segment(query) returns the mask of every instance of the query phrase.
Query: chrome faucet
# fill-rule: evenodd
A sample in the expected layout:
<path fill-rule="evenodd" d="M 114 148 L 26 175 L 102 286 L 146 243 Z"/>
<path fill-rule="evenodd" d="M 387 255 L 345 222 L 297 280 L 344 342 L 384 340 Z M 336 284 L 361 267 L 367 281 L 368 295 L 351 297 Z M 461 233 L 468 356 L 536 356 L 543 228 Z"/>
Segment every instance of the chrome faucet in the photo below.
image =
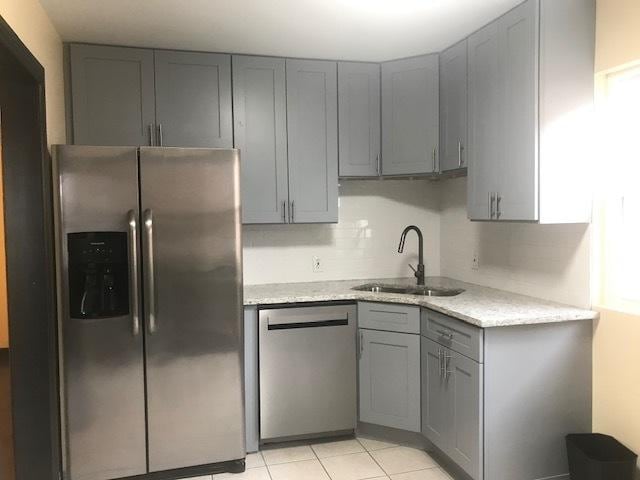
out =
<path fill-rule="evenodd" d="M 418 264 L 416 268 L 409 264 L 409 266 L 414 272 L 414 274 L 417 279 L 417 285 L 425 285 L 425 270 L 423 254 L 424 248 L 423 240 L 423 236 L 421 230 L 417 226 L 411 225 L 405 228 L 401 235 L 400 241 L 398 249 L 398 253 L 403 253 L 406 237 L 407 233 L 411 230 L 414 230 L 418 236 L 419 244 L 419 259 Z"/>

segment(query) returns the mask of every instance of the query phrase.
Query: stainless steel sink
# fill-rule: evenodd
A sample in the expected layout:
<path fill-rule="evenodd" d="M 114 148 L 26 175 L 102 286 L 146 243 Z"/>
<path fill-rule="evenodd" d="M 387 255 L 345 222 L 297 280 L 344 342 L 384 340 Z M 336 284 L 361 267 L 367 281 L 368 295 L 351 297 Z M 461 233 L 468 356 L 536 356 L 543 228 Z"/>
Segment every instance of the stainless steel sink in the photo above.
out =
<path fill-rule="evenodd" d="M 374 283 L 371 283 L 353 287 L 353 290 L 370 292 L 375 293 L 385 293 L 406 294 L 424 296 L 430 296 L 434 297 L 441 296 L 454 296 L 464 292 L 464 289 L 451 289 L 427 286 L 407 285 L 391 285 Z"/>

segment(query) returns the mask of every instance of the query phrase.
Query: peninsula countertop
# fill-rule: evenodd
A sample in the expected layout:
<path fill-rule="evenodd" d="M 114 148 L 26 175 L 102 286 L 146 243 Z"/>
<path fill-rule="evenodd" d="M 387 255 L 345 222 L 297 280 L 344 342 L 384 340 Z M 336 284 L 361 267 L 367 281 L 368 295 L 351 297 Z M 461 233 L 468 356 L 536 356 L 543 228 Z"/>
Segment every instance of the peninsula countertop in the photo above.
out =
<path fill-rule="evenodd" d="M 593 311 L 536 298 L 463 282 L 443 277 L 427 277 L 425 284 L 433 287 L 465 289 L 463 293 L 452 297 L 428 297 L 410 294 L 380 293 L 353 290 L 353 287 L 369 283 L 378 283 L 398 285 L 415 285 L 415 278 L 390 279 L 368 279 L 251 285 L 244 285 L 244 306 L 349 300 L 379 302 L 421 306 L 434 310 L 482 328 L 538 324 L 597 319 L 598 313 Z"/>

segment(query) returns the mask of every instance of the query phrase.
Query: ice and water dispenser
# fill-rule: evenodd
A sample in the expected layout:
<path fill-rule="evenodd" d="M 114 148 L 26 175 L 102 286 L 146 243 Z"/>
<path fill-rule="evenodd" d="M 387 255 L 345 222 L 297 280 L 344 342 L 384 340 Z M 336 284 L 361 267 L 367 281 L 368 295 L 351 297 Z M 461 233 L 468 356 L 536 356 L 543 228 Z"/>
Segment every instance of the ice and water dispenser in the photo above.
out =
<path fill-rule="evenodd" d="M 112 317 L 125 316 L 129 314 L 129 271 L 127 249 L 128 235 L 124 232 L 84 232 L 67 234 L 70 317 L 78 319 L 95 319 Z"/>

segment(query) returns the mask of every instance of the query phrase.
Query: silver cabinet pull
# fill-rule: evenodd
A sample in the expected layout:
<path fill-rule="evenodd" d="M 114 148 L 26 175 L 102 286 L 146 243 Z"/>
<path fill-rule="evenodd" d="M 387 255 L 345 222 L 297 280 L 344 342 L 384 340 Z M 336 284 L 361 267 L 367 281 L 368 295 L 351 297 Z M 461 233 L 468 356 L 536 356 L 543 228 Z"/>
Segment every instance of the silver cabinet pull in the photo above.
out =
<path fill-rule="evenodd" d="M 360 330 L 359 335 L 359 358 L 362 358 L 363 351 L 364 347 L 363 334 L 362 330 Z"/>
<path fill-rule="evenodd" d="M 163 132 L 162 125 L 160 122 L 158 125 L 158 143 L 157 141 L 158 146 L 163 146 Z"/>
<path fill-rule="evenodd" d="M 441 330 L 436 330 L 437 333 L 442 336 L 448 339 L 448 340 L 452 340 L 454 335 L 454 333 L 449 331 Z"/>
<path fill-rule="evenodd" d="M 379 177 L 381 174 L 380 156 L 379 152 L 376 156 L 376 172 Z"/>
<path fill-rule="evenodd" d="M 436 158 L 437 156 L 437 148 L 435 147 L 434 146 L 432 154 L 433 166 L 433 172 L 437 172 Z"/>
<path fill-rule="evenodd" d="M 452 356 L 447 354 L 445 349 L 445 351 L 443 351 L 443 361 L 444 365 L 443 368 L 443 372 L 444 380 L 447 381 L 452 373 L 449 368 L 450 367 L 450 363 Z"/>
<path fill-rule="evenodd" d="M 145 299 L 147 319 L 147 328 L 150 334 L 154 333 L 157 329 L 156 314 L 155 275 L 154 260 L 153 235 L 153 213 L 151 209 L 144 210 L 143 219 L 146 235 L 146 266 L 145 270 L 146 274 L 145 283 Z"/>
<path fill-rule="evenodd" d="M 295 223 L 295 219 L 294 204 L 294 200 L 291 200 L 290 207 L 290 223 Z"/>
<path fill-rule="evenodd" d="M 488 204 L 489 208 L 489 213 L 490 219 L 493 219 L 494 215 L 494 210 L 495 194 L 492 192 L 491 192 L 487 195 L 489 195 L 489 200 Z"/>
<path fill-rule="evenodd" d="M 496 218 L 499 220 L 502 214 L 501 209 L 501 202 L 502 198 L 500 194 L 498 192 L 496 195 Z"/>
<path fill-rule="evenodd" d="M 282 201 L 282 223 L 287 223 L 286 212 L 287 201 L 285 200 L 286 201 Z"/>
<path fill-rule="evenodd" d="M 139 299 L 138 270 L 138 250 L 137 227 L 137 216 L 135 210 L 130 210 L 127 215 L 129 235 L 129 254 L 130 260 L 129 264 L 130 286 L 131 301 L 132 321 L 132 332 L 133 336 L 137 336 L 140 331 L 140 323 L 139 314 L 140 310 Z"/>
<path fill-rule="evenodd" d="M 463 148 L 461 140 L 458 140 L 458 167 L 461 168 L 462 168 L 463 164 L 462 157 L 462 152 Z"/>
<path fill-rule="evenodd" d="M 149 140 L 149 146 L 154 146 L 154 137 L 153 130 L 154 132 L 154 127 L 152 123 L 151 122 L 148 126 Z"/>
<path fill-rule="evenodd" d="M 440 379 L 444 378 L 443 377 L 443 370 L 444 372 L 443 365 L 443 350 L 439 346 L 438 351 L 439 369 Z"/>

